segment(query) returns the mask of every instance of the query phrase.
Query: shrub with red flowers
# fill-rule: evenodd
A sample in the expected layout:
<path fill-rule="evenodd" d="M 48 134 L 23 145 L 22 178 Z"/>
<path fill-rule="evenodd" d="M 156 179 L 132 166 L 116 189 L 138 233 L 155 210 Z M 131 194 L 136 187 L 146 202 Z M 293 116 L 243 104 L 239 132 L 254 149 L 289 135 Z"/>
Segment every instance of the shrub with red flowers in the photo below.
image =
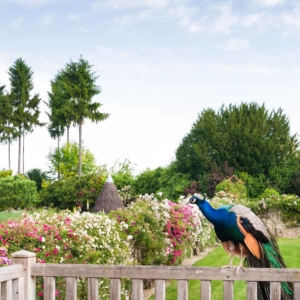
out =
<path fill-rule="evenodd" d="M 119 233 L 122 229 L 120 224 L 103 214 L 95 214 L 64 211 L 57 213 L 45 211 L 41 213 L 35 213 L 29 216 L 24 215 L 22 219 L 14 221 L 10 221 L 0 224 L 0 245 L 5 246 L 9 254 L 22 249 L 36 253 L 38 263 L 67 263 L 90 264 L 126 264 L 130 256 L 130 247 L 127 241 L 120 237 Z M 56 299 L 65 299 L 65 280 L 57 277 L 56 284 L 57 289 L 56 294 Z M 78 294 L 81 299 L 86 299 L 86 281 L 80 280 L 78 287 Z M 101 280 L 100 287 L 102 295 L 109 295 L 109 281 Z M 37 282 L 37 299 L 43 299 L 43 284 L 40 277 Z"/>

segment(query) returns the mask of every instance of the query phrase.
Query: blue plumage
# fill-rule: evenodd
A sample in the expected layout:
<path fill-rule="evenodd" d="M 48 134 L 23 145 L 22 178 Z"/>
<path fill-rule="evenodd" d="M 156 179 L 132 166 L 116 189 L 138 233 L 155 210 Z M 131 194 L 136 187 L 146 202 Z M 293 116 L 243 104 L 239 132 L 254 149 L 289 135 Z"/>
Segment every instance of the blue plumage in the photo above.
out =
<path fill-rule="evenodd" d="M 196 204 L 204 215 L 213 225 L 217 236 L 220 240 L 224 248 L 230 255 L 230 260 L 229 265 L 224 267 L 232 268 L 232 259 L 234 255 L 240 257 L 240 263 L 236 270 L 237 273 L 239 269 L 245 270 L 243 266 L 242 258 L 245 258 L 245 264 L 250 267 L 261 268 L 286 268 L 285 264 L 281 255 L 275 239 L 260 218 L 253 213 L 250 209 L 242 205 L 225 205 L 216 209 L 211 206 L 209 202 L 196 196 L 192 196 L 189 201 L 190 204 Z M 264 283 L 260 282 L 258 285 L 258 299 L 270 299 L 270 290 L 269 283 Z M 293 296 L 293 288 L 291 284 L 287 283 L 282 283 L 281 300 L 290 300 Z"/>

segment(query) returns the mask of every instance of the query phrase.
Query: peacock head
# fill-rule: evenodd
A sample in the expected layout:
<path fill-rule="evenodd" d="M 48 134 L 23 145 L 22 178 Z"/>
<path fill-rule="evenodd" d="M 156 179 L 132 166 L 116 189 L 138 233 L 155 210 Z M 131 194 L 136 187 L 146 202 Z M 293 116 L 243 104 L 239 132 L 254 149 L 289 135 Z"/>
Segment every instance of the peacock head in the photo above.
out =
<path fill-rule="evenodd" d="M 205 194 L 203 195 L 195 195 L 190 198 L 188 202 L 188 204 L 195 204 L 199 205 L 204 202 L 206 198 Z"/>

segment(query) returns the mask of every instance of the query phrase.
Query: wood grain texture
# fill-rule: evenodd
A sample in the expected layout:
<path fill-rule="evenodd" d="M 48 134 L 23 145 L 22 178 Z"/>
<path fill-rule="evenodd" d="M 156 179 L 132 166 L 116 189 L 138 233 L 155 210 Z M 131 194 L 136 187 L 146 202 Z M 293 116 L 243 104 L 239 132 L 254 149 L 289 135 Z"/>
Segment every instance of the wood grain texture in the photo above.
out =
<path fill-rule="evenodd" d="M 180 300 L 188 300 L 188 280 L 184 280 L 180 279 L 179 281 L 178 279 L 178 292 L 177 290 L 178 295 L 177 299 Z"/>
<path fill-rule="evenodd" d="M 67 277 L 66 280 L 66 300 L 77 300 L 77 278 L 71 277 Z"/>
<path fill-rule="evenodd" d="M 271 282 L 270 285 L 270 299 L 275 300 L 281 300 L 281 287 L 280 282 Z"/>
<path fill-rule="evenodd" d="M 257 282 L 247 282 L 247 300 L 256 300 L 257 298 Z"/>
<path fill-rule="evenodd" d="M 132 282 L 132 300 L 143 300 L 143 280 L 141 279 L 133 279 Z"/>
<path fill-rule="evenodd" d="M 57 264 L 34 264 L 31 268 L 31 274 L 35 276 L 52 276 L 92 278 L 121 278 L 144 279 L 171 279 L 184 280 L 188 279 L 211 280 L 225 280 L 260 281 L 268 281 L 272 282 L 285 281 L 289 282 L 300 281 L 300 269 L 286 269 L 256 268 L 247 268 L 245 272 L 239 272 L 235 275 L 235 268 L 230 269 L 205 267 L 185 267 L 177 266 L 173 267 L 165 266 L 139 266 L 97 265 L 89 265 L 69 264 L 65 265 Z"/>
<path fill-rule="evenodd" d="M 53 277 L 44 277 L 44 300 L 55 300 L 55 278 Z"/>
<path fill-rule="evenodd" d="M 294 285 L 294 300 L 300 300 L 300 282 L 295 282 Z"/>
<path fill-rule="evenodd" d="M 211 281 L 209 280 L 201 280 L 200 287 L 201 290 L 200 295 L 200 299 L 203 300 L 211 300 Z"/>
<path fill-rule="evenodd" d="M 98 300 L 99 298 L 99 279 L 97 278 L 88 278 L 88 300 Z"/>
<path fill-rule="evenodd" d="M 223 299 L 226 300 L 233 300 L 234 298 L 234 281 L 224 281 L 223 284 L 223 292 L 224 294 Z"/>
<path fill-rule="evenodd" d="M 166 281 L 164 280 L 158 279 L 160 280 L 155 280 L 155 300 L 165 300 L 166 294 L 165 296 L 166 292 L 165 290 L 166 286 Z"/>
<path fill-rule="evenodd" d="M 113 278 L 113 279 L 110 280 L 110 300 L 120 300 L 121 298 L 121 281 L 122 280 Z"/>

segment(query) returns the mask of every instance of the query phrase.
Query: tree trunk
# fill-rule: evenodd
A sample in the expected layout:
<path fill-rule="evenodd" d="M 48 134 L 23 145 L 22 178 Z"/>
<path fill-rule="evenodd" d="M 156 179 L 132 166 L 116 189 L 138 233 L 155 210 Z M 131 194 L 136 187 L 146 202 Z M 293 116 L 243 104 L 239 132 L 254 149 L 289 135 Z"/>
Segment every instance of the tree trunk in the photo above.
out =
<path fill-rule="evenodd" d="M 22 148 L 23 152 L 23 158 L 22 156 L 23 164 L 22 174 L 24 175 L 25 174 L 24 169 L 24 160 L 25 146 L 25 136 L 23 133 L 23 150 Z"/>
<path fill-rule="evenodd" d="M 18 148 L 19 146 L 18 151 L 18 174 L 22 173 L 21 172 L 21 138 L 22 140 L 21 128 L 19 128 L 19 141 L 18 141 L 19 143 Z"/>
<path fill-rule="evenodd" d="M 67 126 L 67 144 L 69 144 L 69 136 L 70 126 Z"/>
<path fill-rule="evenodd" d="M 60 178 L 59 165 L 57 169 L 58 170 L 57 173 L 57 178 L 59 181 Z M 60 148 L 60 138 L 58 135 L 58 152 Z"/>
<path fill-rule="evenodd" d="M 78 161 L 79 163 L 78 168 L 78 172 L 79 178 L 81 178 L 82 172 L 82 120 L 80 120 L 79 123 L 79 150 L 78 159 L 79 157 Z"/>
<path fill-rule="evenodd" d="M 8 145 L 8 169 L 11 170 L 11 164 L 10 149 L 10 140 L 9 138 Z"/>

